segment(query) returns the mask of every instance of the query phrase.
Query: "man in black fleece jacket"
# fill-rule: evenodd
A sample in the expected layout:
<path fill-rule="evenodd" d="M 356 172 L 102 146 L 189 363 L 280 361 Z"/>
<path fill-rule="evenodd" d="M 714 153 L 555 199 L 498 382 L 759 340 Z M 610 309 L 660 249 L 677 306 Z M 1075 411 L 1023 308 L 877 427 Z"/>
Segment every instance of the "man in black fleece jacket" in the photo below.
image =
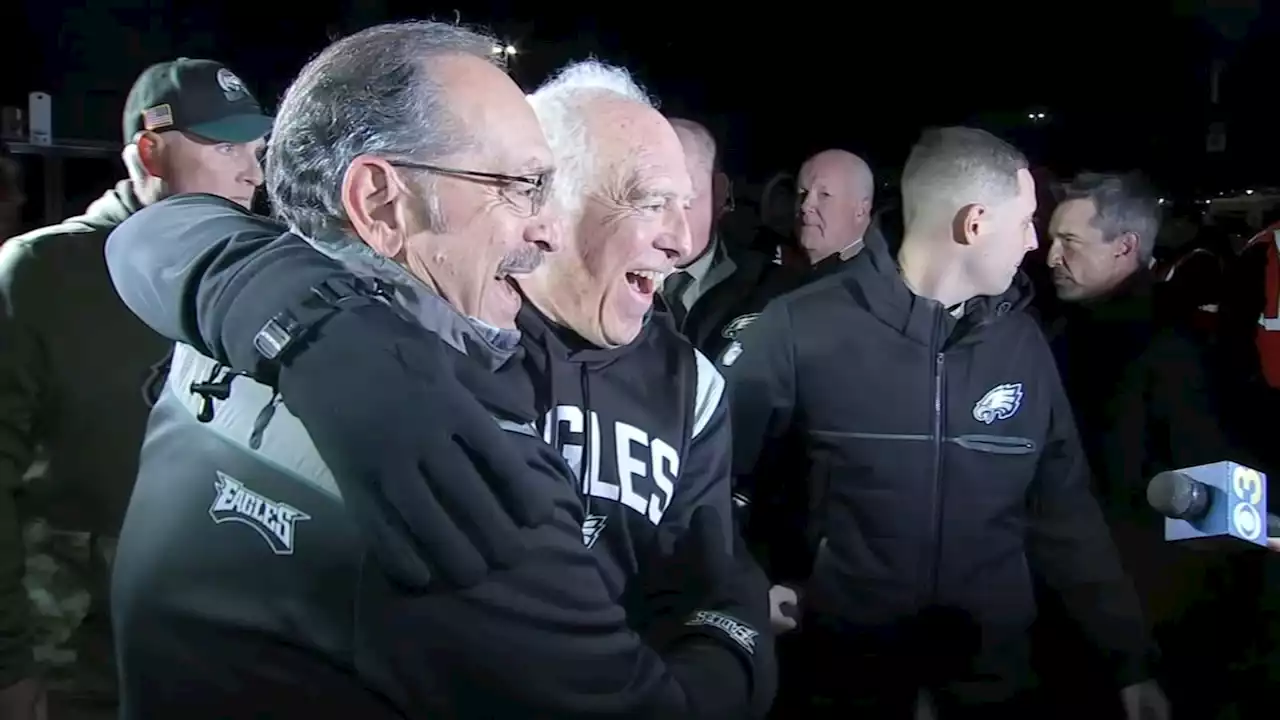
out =
<path fill-rule="evenodd" d="M 752 500 L 747 539 L 766 537 L 774 542 L 758 548 L 774 581 L 802 588 L 803 704 L 812 696 L 830 697 L 844 716 L 894 718 L 907 716 L 921 688 L 934 695 L 942 718 L 1040 718 L 1026 695 L 1027 633 L 1035 614 L 1032 572 L 1058 592 L 1090 641 L 1106 651 L 1132 720 L 1146 707 L 1163 707 L 1163 697 L 1147 679 L 1149 641 L 1133 588 L 1125 576 L 1089 485 L 1088 469 L 1049 348 L 1036 323 L 1022 311 L 1030 296 L 1017 268 L 1026 250 L 1036 247 L 1034 183 L 1021 153 L 984 131 L 954 128 L 927 132 L 913 150 L 902 175 L 906 234 L 897 261 L 875 244 L 835 274 L 775 301 L 722 358 L 731 392 L 736 474 Z M 806 519 L 784 535 L 776 520 Z"/>

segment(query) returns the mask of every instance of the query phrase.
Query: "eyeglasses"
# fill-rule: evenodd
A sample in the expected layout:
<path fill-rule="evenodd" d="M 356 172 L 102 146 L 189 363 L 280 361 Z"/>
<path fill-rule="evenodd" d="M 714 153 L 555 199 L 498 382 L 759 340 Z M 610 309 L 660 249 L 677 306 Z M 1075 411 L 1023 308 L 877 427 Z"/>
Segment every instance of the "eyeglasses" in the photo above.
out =
<path fill-rule="evenodd" d="M 512 206 L 527 217 L 535 216 L 544 208 L 549 193 L 551 176 L 550 171 L 526 176 L 519 176 L 458 169 L 408 161 L 391 161 L 392 166 L 429 172 L 496 187 L 501 197 Z"/>

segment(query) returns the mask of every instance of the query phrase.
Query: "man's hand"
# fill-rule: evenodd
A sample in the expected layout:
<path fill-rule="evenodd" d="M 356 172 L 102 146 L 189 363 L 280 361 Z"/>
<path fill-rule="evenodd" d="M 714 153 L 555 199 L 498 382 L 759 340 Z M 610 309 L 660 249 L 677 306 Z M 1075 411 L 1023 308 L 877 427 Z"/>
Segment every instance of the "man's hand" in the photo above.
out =
<path fill-rule="evenodd" d="M 798 607 L 798 595 L 792 588 L 782 585 L 775 585 L 769 590 L 770 612 L 770 621 L 774 632 L 780 634 L 795 629 L 797 625 L 797 620 L 784 614 L 784 606 L 789 606 L 792 615 Z"/>
<path fill-rule="evenodd" d="M 709 638 L 738 655 L 748 673 L 752 695 L 751 704 L 762 718 L 771 705 L 776 691 L 777 672 L 772 633 L 764 628 L 770 612 L 766 598 L 768 581 L 736 533 L 732 551 L 725 545 L 726 526 L 732 519 L 723 518 L 713 507 L 703 505 L 694 511 L 686 531 L 676 542 L 673 552 L 645 572 L 649 597 L 662 603 L 667 609 L 666 616 L 653 624 L 645 640 L 661 654 L 674 643 L 693 635 Z"/>
<path fill-rule="evenodd" d="M 500 418 L 458 380 L 459 364 L 472 362 L 423 328 L 400 317 L 390 307 L 372 304 L 340 311 L 280 368 L 279 387 L 285 405 L 301 422 L 336 479 L 348 508 L 384 571 L 403 586 L 420 591 L 430 586 L 469 587 L 483 581 L 491 571 L 518 563 L 526 549 L 524 529 L 544 523 L 552 516 L 555 475 L 531 469 L 517 443 L 537 441 L 536 434 L 517 418 Z"/>
<path fill-rule="evenodd" d="M 1169 720 L 1170 716 L 1169 704 L 1159 685 L 1154 681 L 1144 681 L 1124 688 L 1121 692 L 1121 697 L 1127 720 Z"/>
<path fill-rule="evenodd" d="M 35 679 L 28 678 L 20 681 L 0 691 L 0 717 L 4 720 L 47 720 L 47 700 L 45 691 L 41 683 Z"/>
<path fill-rule="evenodd" d="M 1280 538 L 1268 538 L 1267 543 L 1269 549 L 1276 552 L 1280 552 Z"/>

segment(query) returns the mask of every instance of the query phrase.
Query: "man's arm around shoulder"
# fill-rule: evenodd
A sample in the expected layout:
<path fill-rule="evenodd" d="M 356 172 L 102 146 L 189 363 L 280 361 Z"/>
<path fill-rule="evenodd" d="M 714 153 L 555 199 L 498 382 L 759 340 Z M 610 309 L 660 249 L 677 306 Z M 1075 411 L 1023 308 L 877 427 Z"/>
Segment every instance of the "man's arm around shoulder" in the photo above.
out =
<path fill-rule="evenodd" d="M 173 196 L 135 213 L 111 233 L 106 246 L 107 265 L 119 296 L 136 315 L 164 337 L 196 347 L 197 351 L 243 372 L 252 372 L 262 360 L 252 345 L 254 334 L 272 317 L 327 280 L 351 276 L 341 265 L 313 249 L 307 242 L 274 221 L 250 213 L 237 204 L 212 195 L 189 194 Z"/>

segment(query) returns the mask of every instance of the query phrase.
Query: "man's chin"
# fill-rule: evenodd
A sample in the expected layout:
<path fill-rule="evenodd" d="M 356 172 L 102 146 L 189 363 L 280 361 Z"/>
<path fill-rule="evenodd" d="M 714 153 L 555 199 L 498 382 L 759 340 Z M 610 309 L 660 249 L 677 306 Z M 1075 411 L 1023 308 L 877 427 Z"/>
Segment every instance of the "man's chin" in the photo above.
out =
<path fill-rule="evenodd" d="M 629 344 L 637 338 L 644 324 L 643 318 L 638 320 L 631 321 L 616 318 L 611 322 L 607 322 L 603 330 L 603 339 L 607 347 L 621 347 Z"/>
<path fill-rule="evenodd" d="M 1054 280 L 1053 284 L 1056 296 L 1059 300 L 1066 301 L 1070 301 L 1077 300 L 1081 294 L 1079 288 L 1073 284 Z"/>
<path fill-rule="evenodd" d="M 514 310 L 506 309 L 499 310 L 491 308 L 487 308 L 473 316 L 474 319 L 492 327 L 503 330 L 513 330 L 517 329 L 517 318 L 520 307 L 518 303 Z"/>

